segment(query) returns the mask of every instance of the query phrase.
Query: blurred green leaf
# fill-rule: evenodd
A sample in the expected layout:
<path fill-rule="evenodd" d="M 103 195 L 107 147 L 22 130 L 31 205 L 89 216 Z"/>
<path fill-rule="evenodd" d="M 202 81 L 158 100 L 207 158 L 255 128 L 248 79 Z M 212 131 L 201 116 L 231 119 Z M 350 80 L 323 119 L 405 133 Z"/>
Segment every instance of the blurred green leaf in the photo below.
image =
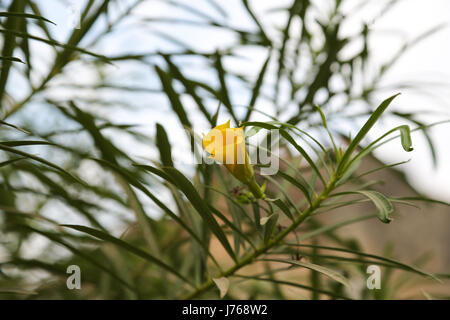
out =
<path fill-rule="evenodd" d="M 165 131 L 163 126 L 158 123 L 156 125 L 156 146 L 158 147 L 160 154 L 161 163 L 165 166 L 169 166 L 173 167 L 173 163 L 171 153 L 171 148 L 170 143 L 168 139 L 166 131 Z"/>
<path fill-rule="evenodd" d="M 264 261 L 268 261 L 286 263 L 306 268 L 311 270 L 316 271 L 327 276 L 332 279 L 346 286 L 346 287 L 350 287 L 350 283 L 348 279 L 343 276 L 335 271 L 325 267 L 318 265 L 306 262 L 296 261 L 292 260 L 274 259 L 263 259 Z"/>
<path fill-rule="evenodd" d="M 208 206 L 200 196 L 193 185 L 191 183 L 184 175 L 175 168 L 168 167 L 163 169 L 171 178 L 177 186 L 186 196 L 200 215 L 206 224 L 216 236 L 230 256 L 235 260 L 236 260 L 235 254 L 232 249 L 224 233 L 213 216 Z"/>
<path fill-rule="evenodd" d="M 389 200 L 389 199 L 379 192 L 375 191 L 366 190 L 362 191 L 356 191 L 354 192 L 362 194 L 371 200 L 377 208 L 377 211 L 378 217 L 382 222 L 386 223 L 390 223 L 392 220 L 389 215 L 394 211 L 393 205 L 392 204 Z"/>
<path fill-rule="evenodd" d="M 103 232 L 87 227 L 79 225 L 61 225 L 61 226 L 73 229 L 82 232 L 86 233 L 95 237 L 114 244 L 122 248 L 127 251 L 136 255 L 148 261 L 157 265 L 185 282 L 191 286 L 193 286 L 192 282 L 179 273 L 172 267 L 160 260 L 142 250 L 127 243 L 121 240 Z"/>

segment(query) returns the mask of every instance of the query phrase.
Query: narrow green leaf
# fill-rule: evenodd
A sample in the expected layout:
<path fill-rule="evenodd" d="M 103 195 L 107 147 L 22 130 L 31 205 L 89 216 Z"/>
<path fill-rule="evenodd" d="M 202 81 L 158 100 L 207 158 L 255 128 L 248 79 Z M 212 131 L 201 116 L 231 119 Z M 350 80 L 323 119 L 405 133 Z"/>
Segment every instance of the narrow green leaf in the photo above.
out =
<path fill-rule="evenodd" d="M 402 147 L 406 152 L 410 152 L 413 150 L 411 137 L 410 133 L 410 129 L 408 125 L 402 125 L 397 127 L 390 130 L 361 150 L 349 163 L 345 168 L 346 171 L 350 169 L 355 162 L 360 161 L 364 157 L 383 144 L 381 143 L 377 145 L 377 143 L 384 139 L 387 136 L 396 131 L 400 131 L 400 135 Z"/>
<path fill-rule="evenodd" d="M 288 206 L 280 199 L 276 199 L 272 201 L 289 219 L 294 220 L 293 216 L 292 215 Z M 270 199 L 266 199 L 267 201 L 271 201 Z"/>
<path fill-rule="evenodd" d="M 415 197 L 395 197 L 390 199 L 395 200 L 408 200 L 425 202 L 437 204 L 440 204 L 446 206 L 450 206 L 450 203 L 448 202 L 430 198 L 423 196 L 419 196 Z"/>
<path fill-rule="evenodd" d="M 45 145 L 58 146 L 55 144 L 47 141 L 37 140 L 13 140 L 11 141 L 0 141 L 0 144 L 11 147 L 25 146 L 40 145 Z"/>
<path fill-rule="evenodd" d="M 22 20 L 18 18 L 10 15 L 2 25 L 5 29 L 0 29 L 0 33 L 5 30 L 6 34 L 4 34 L 2 44 L 2 50 L 0 56 L 9 57 L 13 56 L 14 51 L 17 45 L 16 37 L 15 33 L 21 28 Z M 11 66 L 13 61 L 3 60 L 0 72 L 0 101 L 3 101 L 5 95 L 5 91 L 9 77 Z M 24 13 L 26 4 L 25 1 L 11 1 L 8 7 L 8 12 L 15 12 Z M 4 103 L 0 104 L 0 109 L 3 104 Z"/>
<path fill-rule="evenodd" d="M 312 194 L 313 192 L 310 187 L 308 183 L 302 176 L 298 176 L 298 178 L 291 177 L 291 176 L 281 171 L 277 171 L 276 175 L 284 179 L 292 184 L 302 191 L 306 198 L 309 204 L 310 203 L 311 205 L 312 199 Z"/>
<path fill-rule="evenodd" d="M 362 194 L 371 200 L 377 208 L 377 214 L 379 219 L 384 223 L 388 223 L 392 221 L 392 218 L 389 217 L 389 214 L 393 212 L 394 210 L 393 206 L 389 199 L 379 192 L 370 190 L 366 190 L 364 191 L 357 191 L 354 193 L 358 193 Z"/>
<path fill-rule="evenodd" d="M 8 57 L 0 56 L 0 60 L 15 62 L 19 62 L 25 64 L 25 62 L 20 59 L 16 57 Z"/>
<path fill-rule="evenodd" d="M 221 213 L 221 212 L 211 205 L 209 205 L 209 207 L 213 213 L 221 219 L 227 225 L 235 232 L 241 237 L 247 241 L 255 250 L 256 248 L 249 237 L 243 232 L 235 225 L 230 221 L 226 218 L 226 216 Z"/>
<path fill-rule="evenodd" d="M 220 112 L 221 106 L 222 105 L 220 101 L 219 102 L 218 106 L 216 110 L 216 111 L 211 120 L 213 128 L 214 127 L 218 124 L 217 123 L 218 117 Z"/>
<path fill-rule="evenodd" d="M 183 126 L 190 128 L 192 128 L 191 122 L 190 122 L 181 102 L 178 94 L 175 90 L 172 85 L 172 79 L 171 75 L 167 73 L 157 66 L 154 67 L 160 79 L 162 86 L 162 88 L 166 94 L 169 100 L 173 110 L 174 110 Z"/>
<path fill-rule="evenodd" d="M 44 159 L 40 157 L 18 150 L 2 144 L 0 144 L 0 150 L 6 151 L 7 152 L 16 154 L 21 156 L 27 158 L 40 162 L 59 171 L 63 173 L 77 182 L 81 184 L 84 184 L 84 182 L 74 175 L 70 173 L 64 169 L 55 164 Z"/>
<path fill-rule="evenodd" d="M 245 116 L 243 122 L 247 122 L 250 118 L 252 111 L 253 111 L 258 98 L 260 96 L 260 92 L 264 79 L 267 69 L 271 56 L 270 52 L 262 67 L 255 83 L 252 91 L 252 95 L 248 105 L 249 107 Z"/>
<path fill-rule="evenodd" d="M 401 140 L 402 146 L 405 151 L 409 152 L 413 150 L 410 132 L 410 129 L 408 125 L 403 125 L 397 128 L 400 130 L 401 136 Z"/>
<path fill-rule="evenodd" d="M 20 289 L 0 289 L 0 294 L 9 294 L 26 295 L 35 295 L 39 293 L 35 291 L 28 291 Z"/>
<path fill-rule="evenodd" d="M 69 250 L 74 254 L 79 256 L 92 264 L 106 273 L 119 282 L 127 288 L 135 292 L 137 288 L 135 288 L 124 280 L 119 276 L 112 270 L 108 267 L 99 262 L 89 254 L 86 253 L 78 249 L 66 241 L 62 239 L 58 236 L 54 234 L 40 230 L 27 226 L 22 227 L 39 234 L 65 247 Z"/>
<path fill-rule="evenodd" d="M 385 258 L 385 257 L 372 254 L 365 253 L 357 250 L 350 250 L 352 249 L 334 247 L 317 245 L 302 244 L 294 243 L 285 243 L 290 246 L 307 247 L 305 248 L 311 247 L 315 247 L 326 250 L 336 251 L 354 254 L 358 256 L 370 258 L 390 263 L 402 269 L 417 273 L 424 276 L 428 276 L 436 279 L 436 276 L 432 274 L 426 272 L 419 269 L 414 266 L 409 265 L 390 258 Z"/>
<path fill-rule="evenodd" d="M 8 160 L 6 161 L 0 162 L 0 168 L 8 165 L 21 160 L 25 159 L 27 158 L 22 157 L 21 158 L 17 158 Z"/>
<path fill-rule="evenodd" d="M 253 276 L 235 275 L 233 276 L 235 277 L 247 279 L 253 279 L 259 281 L 266 281 L 278 284 L 285 285 L 293 287 L 297 287 L 303 289 L 311 291 L 316 291 L 323 294 L 327 295 L 331 297 L 346 300 L 351 300 L 350 298 L 328 291 L 316 288 L 293 282 L 282 280 L 266 278 L 257 277 Z"/>
<path fill-rule="evenodd" d="M 276 228 L 276 226 L 278 219 L 278 213 L 273 213 L 268 219 L 266 223 L 264 225 L 264 243 L 268 243 L 273 233 Z"/>
<path fill-rule="evenodd" d="M 248 126 L 258 126 L 263 128 L 267 130 L 276 129 L 274 130 L 279 130 L 280 134 L 301 154 L 316 173 L 324 185 L 326 185 L 326 183 L 322 175 L 314 162 L 304 149 L 297 143 L 287 131 L 281 128 L 271 124 L 263 122 L 246 122 L 240 125 L 247 127 Z"/>
<path fill-rule="evenodd" d="M 234 111 L 230 98 L 229 89 L 228 91 L 227 84 L 225 78 L 225 74 L 226 74 L 222 64 L 222 55 L 218 52 L 217 51 L 215 58 L 215 64 L 214 64 L 218 77 L 220 85 L 219 96 L 221 101 L 227 109 L 229 113 L 237 125 L 239 122 L 234 112 Z"/>
<path fill-rule="evenodd" d="M 83 232 L 100 239 L 114 244 L 124 249 L 129 252 L 134 254 L 148 261 L 157 265 L 185 282 L 194 288 L 194 286 L 191 281 L 186 278 L 177 271 L 170 266 L 146 252 L 121 240 L 103 232 L 85 226 L 77 225 L 73 225 L 63 224 L 61 226 L 73 229 L 78 231 Z"/>
<path fill-rule="evenodd" d="M 186 94 L 189 94 L 195 102 L 200 110 L 208 121 L 210 122 L 212 126 L 215 126 L 215 123 L 205 106 L 201 97 L 197 93 L 196 89 L 197 85 L 195 81 L 191 81 L 184 76 L 180 70 L 172 61 L 168 55 L 163 55 L 164 58 L 168 65 L 171 76 L 178 80 L 182 83 L 186 90 Z"/>
<path fill-rule="evenodd" d="M 0 120 L 0 124 L 3 125 L 10 127 L 27 134 L 30 134 L 30 132 L 26 130 L 9 123 L 2 120 Z"/>
<path fill-rule="evenodd" d="M 158 123 L 156 125 L 156 145 L 159 150 L 161 163 L 165 166 L 173 167 L 173 164 L 171 152 L 171 147 L 166 131 L 165 131 L 163 126 Z"/>
<path fill-rule="evenodd" d="M 362 140 L 378 120 L 386 109 L 387 109 L 390 104 L 400 93 L 398 93 L 383 101 L 372 114 L 353 140 L 351 142 L 349 146 L 344 154 L 342 159 L 339 163 L 337 170 L 337 174 L 342 174 L 343 169 L 345 168 L 353 152 L 357 147 Z"/>
<path fill-rule="evenodd" d="M 155 203 L 159 207 L 175 221 L 190 234 L 193 238 L 205 251 L 211 258 L 214 263 L 218 264 L 214 257 L 210 252 L 209 249 L 192 229 L 178 216 L 173 212 L 162 202 L 146 188 L 137 179 L 124 169 L 117 166 L 101 159 L 92 159 L 106 166 L 110 169 L 119 174 L 131 185 L 135 187 L 141 191 Z M 140 167 L 153 173 L 157 174 L 167 180 L 167 181 L 171 181 L 169 176 L 160 170 L 151 166 L 137 165 L 134 166 Z"/>
<path fill-rule="evenodd" d="M 360 216 L 353 218 L 348 219 L 340 222 L 324 226 L 307 233 L 303 234 L 297 238 L 299 242 L 304 240 L 309 239 L 322 234 L 325 233 L 329 233 L 329 232 L 340 228 L 344 226 L 353 224 L 362 221 L 377 217 L 377 214 L 367 214 L 369 215 Z"/>
<path fill-rule="evenodd" d="M 40 20 L 51 23 L 51 24 L 56 25 L 55 23 L 48 19 L 44 17 L 38 15 L 20 12 L 0 12 L 0 17 L 19 17 L 35 19 Z"/>
<path fill-rule="evenodd" d="M 230 256 L 236 261 L 236 257 L 227 239 L 225 234 L 215 219 L 209 208 L 207 203 L 202 199 L 195 188 L 189 180 L 180 172 L 176 169 L 172 167 L 168 167 L 163 169 L 171 178 L 175 183 L 176 185 L 186 196 L 200 215 L 206 224 L 216 236 Z"/>
<path fill-rule="evenodd" d="M 109 58 L 103 55 L 95 53 L 79 47 L 73 46 L 58 42 L 58 41 L 46 39 L 26 33 L 11 30 L 1 29 L 0 28 L 0 33 L 9 34 L 11 34 L 17 37 L 26 39 L 30 39 L 42 42 L 50 45 L 54 45 L 66 49 L 77 51 L 84 54 L 92 56 L 96 58 L 98 58 L 107 63 L 111 64 Z"/>
<path fill-rule="evenodd" d="M 299 266 L 302 267 L 319 272 L 340 283 L 350 288 L 350 284 L 349 280 L 337 272 L 331 269 L 319 265 L 306 262 L 296 261 L 292 260 L 274 259 L 263 259 L 261 260 L 268 261 L 286 263 Z"/>

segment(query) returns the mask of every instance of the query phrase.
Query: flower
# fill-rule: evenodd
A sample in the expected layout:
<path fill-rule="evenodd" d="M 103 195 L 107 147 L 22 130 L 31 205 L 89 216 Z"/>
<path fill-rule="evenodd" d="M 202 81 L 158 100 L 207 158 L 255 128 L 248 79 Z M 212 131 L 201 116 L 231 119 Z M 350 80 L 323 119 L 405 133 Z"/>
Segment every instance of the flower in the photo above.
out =
<path fill-rule="evenodd" d="M 246 150 L 245 142 L 244 129 L 243 127 L 237 128 L 230 128 L 230 120 L 225 123 L 217 126 L 211 130 L 208 134 L 203 136 L 203 148 L 210 154 L 210 158 L 222 163 L 230 172 L 230 173 L 240 181 L 248 186 L 256 198 L 261 198 L 265 196 L 255 180 L 253 168 Z"/>

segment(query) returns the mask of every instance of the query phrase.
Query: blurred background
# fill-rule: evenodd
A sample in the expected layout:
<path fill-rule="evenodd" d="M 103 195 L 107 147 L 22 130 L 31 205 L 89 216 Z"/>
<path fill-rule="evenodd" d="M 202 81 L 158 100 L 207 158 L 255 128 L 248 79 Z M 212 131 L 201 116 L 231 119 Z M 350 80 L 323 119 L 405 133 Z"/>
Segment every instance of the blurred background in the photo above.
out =
<path fill-rule="evenodd" d="M 88 225 L 122 238 L 126 234 L 152 252 L 156 250 L 137 241 L 134 228 L 141 222 L 130 205 L 130 191 L 89 157 L 101 158 L 129 169 L 131 174 L 141 177 L 144 173 L 130 166 L 130 162 L 153 163 L 161 158 L 155 124 L 164 126 L 170 145 L 174 166 L 196 182 L 198 171 L 189 159 L 190 144 L 183 125 L 199 135 L 217 124 L 231 119 L 234 127 L 245 121 L 271 121 L 272 117 L 305 130 L 329 147 L 314 105 L 320 105 L 327 117 L 330 129 L 342 145 L 353 136 L 380 102 L 398 92 L 402 93 L 393 103 L 388 112 L 364 140 L 365 145 L 392 128 L 407 123 L 413 128 L 444 122 L 412 133 L 414 151 L 405 153 L 396 139 L 378 148 L 360 168 L 360 173 L 388 164 L 405 161 L 401 166 L 378 172 L 371 178 L 385 182 L 374 188 L 392 196 L 419 197 L 436 200 L 418 204 L 419 208 L 397 206 L 393 222 L 387 226 L 373 219 L 346 226 L 337 231 L 340 238 L 357 239 L 359 248 L 371 253 L 392 257 L 448 277 L 450 266 L 449 231 L 450 174 L 449 125 L 450 77 L 450 2 L 443 0 L 422 1 L 416 0 L 400 1 L 326 0 L 320 1 L 216 0 L 58 1 L 0 1 L 1 11 L 23 12 L 44 17 L 55 24 L 33 17 L 1 16 L 3 31 L 3 57 L 13 56 L 25 63 L 2 60 L 0 87 L 2 98 L 2 120 L 23 129 L 26 133 L 5 126 L 0 129 L 2 141 L 24 140 L 22 135 L 32 132 L 35 138 L 60 146 L 9 144 L 18 149 L 46 160 L 58 166 L 52 168 L 43 162 L 33 165 L 23 160 L 0 167 L 2 175 L 0 246 L 0 291 L 10 298 L 176 298 L 158 281 L 149 281 L 154 287 L 136 295 L 113 288 L 107 275 L 99 285 L 92 274 L 93 287 L 80 293 L 65 292 L 63 266 L 83 258 L 60 244 L 54 247 L 52 236 L 39 234 L 35 229 L 64 233 L 58 228 L 49 229 L 16 215 L 27 213 L 60 224 Z M 426 298 L 450 295 L 448 282 L 414 281 L 405 289 L 406 280 L 398 276 L 382 294 L 362 293 L 356 289 L 348 294 L 354 298 Z M 283 289 L 278 297 L 268 289 L 259 296 L 245 286 L 232 293 L 231 298 L 304 298 L 302 289 Z M 137 192 L 147 218 L 159 222 L 156 237 L 171 233 L 169 226 L 159 226 L 165 215 L 153 201 Z M 371 211 L 370 203 L 338 210 L 317 220 L 324 224 L 338 223 L 342 219 Z M 105 261 L 114 261 L 114 270 L 131 270 L 128 281 L 143 267 L 135 262 L 122 262 L 114 248 L 105 247 Z M 163 188 L 151 180 L 147 187 L 174 212 L 181 210 L 170 188 Z M 69 243 L 90 253 L 98 244 L 69 231 Z M 77 175 L 91 187 L 80 187 L 66 179 L 58 167 Z M 3 149 L 0 161 L 10 161 L 12 156 Z M 286 160 L 293 161 L 293 148 L 287 148 Z M 15 229 L 24 224 L 34 229 Z M 147 269 L 152 280 L 156 271 Z"/>

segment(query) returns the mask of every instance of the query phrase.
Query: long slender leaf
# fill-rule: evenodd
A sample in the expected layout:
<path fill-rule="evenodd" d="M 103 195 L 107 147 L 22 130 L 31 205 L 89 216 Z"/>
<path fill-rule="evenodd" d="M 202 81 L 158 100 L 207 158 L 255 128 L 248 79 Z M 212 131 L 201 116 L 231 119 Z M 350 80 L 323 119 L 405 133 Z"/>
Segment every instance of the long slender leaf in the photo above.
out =
<path fill-rule="evenodd" d="M 311 270 L 316 271 L 327 276 L 332 279 L 350 288 L 350 284 L 349 280 L 337 272 L 326 267 L 321 266 L 319 265 L 306 262 L 296 261 L 292 260 L 274 259 L 263 259 L 263 261 L 268 261 L 286 263 L 306 268 Z"/>
<path fill-rule="evenodd" d="M 85 226 L 77 225 L 73 225 L 63 224 L 61 226 L 73 229 L 82 232 L 86 233 L 95 237 L 114 244 L 124 249 L 129 252 L 134 254 L 148 261 L 157 265 L 185 282 L 191 286 L 193 286 L 192 282 L 178 272 L 170 266 L 165 263 L 157 258 L 144 251 L 121 240 L 112 236 L 101 231 L 90 228 Z"/>
<path fill-rule="evenodd" d="M 347 164 L 353 152 L 357 147 L 362 140 L 367 134 L 391 103 L 399 94 L 399 93 L 383 101 L 377 108 L 364 125 L 360 130 L 356 136 L 351 142 L 338 166 L 337 171 L 338 174 L 343 173 L 342 171 Z"/>
<path fill-rule="evenodd" d="M 190 181 L 180 172 L 176 168 L 168 167 L 163 169 L 171 178 L 175 182 L 177 186 L 186 196 L 200 215 L 206 224 L 216 236 L 230 256 L 235 260 L 236 260 L 235 254 L 232 249 L 224 233 L 220 227 L 212 214 L 208 205 L 200 196 Z"/>

